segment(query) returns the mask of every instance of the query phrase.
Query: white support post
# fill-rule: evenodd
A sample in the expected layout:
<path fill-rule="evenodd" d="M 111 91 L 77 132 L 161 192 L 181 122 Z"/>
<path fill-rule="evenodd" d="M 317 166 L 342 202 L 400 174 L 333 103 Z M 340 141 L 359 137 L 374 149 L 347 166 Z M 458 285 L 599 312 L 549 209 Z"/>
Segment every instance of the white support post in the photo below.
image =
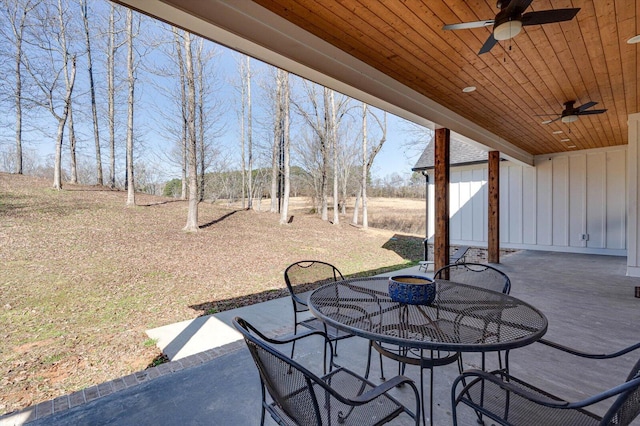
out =
<path fill-rule="evenodd" d="M 627 181 L 628 187 L 627 238 L 627 276 L 640 277 L 640 168 L 640 113 L 637 113 L 628 115 L 628 150 L 627 155 L 628 169 L 628 177 Z M 636 297 L 640 296 L 636 290 Z"/>

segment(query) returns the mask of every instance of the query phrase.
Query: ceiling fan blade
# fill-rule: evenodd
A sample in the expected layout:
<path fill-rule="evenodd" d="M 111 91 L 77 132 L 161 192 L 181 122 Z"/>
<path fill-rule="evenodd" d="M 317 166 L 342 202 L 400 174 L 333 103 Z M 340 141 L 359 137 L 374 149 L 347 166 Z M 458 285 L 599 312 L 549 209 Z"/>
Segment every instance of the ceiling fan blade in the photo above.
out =
<path fill-rule="evenodd" d="M 599 109 L 601 110 L 596 110 L 580 111 L 575 114 L 577 115 L 586 115 L 601 114 L 607 111 L 606 109 Z"/>
<path fill-rule="evenodd" d="M 590 101 L 580 106 L 575 108 L 578 112 L 581 112 L 598 104 L 596 103 L 598 102 Z"/>
<path fill-rule="evenodd" d="M 480 55 L 481 54 L 489 52 L 497 43 L 497 41 L 494 37 L 492 32 L 483 45 L 478 54 Z"/>
<path fill-rule="evenodd" d="M 540 11 L 530 12 L 523 15 L 521 21 L 523 26 L 544 24 L 560 22 L 572 20 L 581 8 L 571 8 L 569 9 L 560 9 Z"/>
<path fill-rule="evenodd" d="M 562 118 L 561 116 L 554 119 L 548 120 L 543 121 L 542 124 L 550 124 L 561 119 Z"/>
<path fill-rule="evenodd" d="M 468 29 L 479 28 L 489 26 L 494 24 L 494 20 L 493 19 L 487 20 L 471 22 L 444 25 L 442 29 L 445 30 L 453 30 Z"/>

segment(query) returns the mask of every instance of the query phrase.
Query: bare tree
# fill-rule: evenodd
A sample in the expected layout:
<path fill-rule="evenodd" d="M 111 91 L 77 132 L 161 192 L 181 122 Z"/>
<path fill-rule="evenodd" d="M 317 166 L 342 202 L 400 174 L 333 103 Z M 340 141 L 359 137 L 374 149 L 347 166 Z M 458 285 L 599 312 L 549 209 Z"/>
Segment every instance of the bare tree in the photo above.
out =
<path fill-rule="evenodd" d="M 283 70 L 277 71 L 281 74 L 283 121 L 283 150 L 282 154 L 283 166 L 283 183 L 284 187 L 283 189 L 280 223 L 287 223 L 290 189 L 290 96 L 289 73 Z"/>
<path fill-rule="evenodd" d="M 186 199 L 187 193 L 187 132 L 187 115 L 186 106 L 187 102 L 186 89 L 186 81 L 183 56 L 182 52 L 184 43 L 178 29 L 176 27 L 172 27 L 172 31 L 174 36 L 175 50 L 179 72 L 180 99 L 181 119 L 181 132 L 180 143 L 181 159 L 180 163 L 181 173 L 181 199 Z M 184 36 L 184 31 L 182 33 Z"/>
<path fill-rule="evenodd" d="M 245 146 L 245 129 L 246 99 L 247 87 L 246 82 L 247 78 L 246 61 L 241 59 L 239 64 L 240 68 L 240 76 L 241 80 L 240 85 L 241 102 L 240 123 L 241 167 L 241 176 L 242 198 L 242 209 L 245 209 L 246 189 L 246 169 Z"/>
<path fill-rule="evenodd" d="M 339 224 L 339 210 L 338 201 L 339 197 L 338 192 L 338 153 L 337 128 L 336 110 L 334 92 L 330 90 L 330 118 L 328 131 L 331 143 L 331 147 L 333 154 L 333 224 L 335 225 Z"/>
<path fill-rule="evenodd" d="M 135 206 L 134 160 L 133 156 L 134 152 L 134 103 L 135 75 L 134 52 L 134 40 L 133 13 L 131 9 L 127 9 L 126 27 L 127 35 L 127 64 L 128 86 L 128 99 L 127 103 L 128 107 L 126 150 L 127 188 L 127 206 Z"/>
<path fill-rule="evenodd" d="M 205 60 L 203 56 L 203 39 L 200 39 L 196 49 L 196 79 L 195 83 L 197 87 L 196 101 L 197 107 L 198 146 L 199 152 L 198 165 L 200 169 L 199 173 L 198 198 L 200 202 L 204 201 L 205 187 L 205 174 L 207 166 L 206 149 L 207 144 L 205 140 L 205 95 L 206 89 L 204 73 L 204 64 Z"/>
<path fill-rule="evenodd" d="M 194 232 L 198 231 L 198 209 L 197 166 L 196 116 L 196 96 L 195 81 L 191 40 L 191 36 L 187 31 L 184 35 L 185 59 L 185 74 L 187 86 L 187 105 L 188 139 L 187 143 L 188 149 L 189 196 L 189 204 L 187 220 L 184 230 L 190 232 Z"/>
<path fill-rule="evenodd" d="M 315 85 L 306 81 L 302 83 L 305 89 L 305 99 L 306 103 L 300 100 L 292 100 L 297 112 L 302 116 L 305 122 L 313 132 L 313 137 L 306 142 L 314 142 L 314 146 L 308 148 L 319 153 L 319 159 L 320 164 L 318 168 L 308 167 L 307 169 L 319 174 L 313 177 L 314 186 L 317 194 L 317 207 L 323 220 L 328 220 L 328 183 L 330 176 L 332 162 L 330 156 L 334 146 L 333 139 L 338 137 L 339 129 L 348 109 L 349 99 L 345 96 L 340 96 L 338 100 L 330 89 L 324 88 L 321 96 L 317 91 Z M 303 159 L 311 160 L 311 164 L 316 161 L 312 156 L 304 154 Z M 334 195 L 337 202 L 338 192 L 336 188 Z M 335 148 L 340 147 L 336 141 Z"/>
<path fill-rule="evenodd" d="M 250 209 L 254 206 L 252 205 L 253 189 L 253 157 L 252 134 L 252 112 L 251 89 L 251 78 L 250 57 L 246 56 L 246 82 L 247 88 L 246 92 L 247 96 L 247 144 L 248 166 L 248 185 L 247 189 L 248 195 L 248 201 L 247 208 Z"/>
<path fill-rule="evenodd" d="M 68 115 L 67 124 L 68 128 L 69 148 L 70 170 L 70 183 L 74 184 L 78 184 L 78 169 L 76 152 L 77 150 L 77 142 L 75 129 L 74 125 L 73 114 L 73 98 L 71 98 L 68 109 Z M 69 78 L 65 70 L 65 79 Z M 70 84 L 67 80 L 66 85 Z"/>
<path fill-rule="evenodd" d="M 199 200 L 203 201 L 206 194 L 206 174 L 210 167 L 218 164 L 216 161 L 221 152 L 216 145 L 216 140 L 225 132 L 225 127 L 221 120 L 223 116 L 222 106 L 215 95 L 220 88 L 215 58 L 219 55 L 216 48 L 206 48 L 206 41 L 199 37 L 195 52 L 196 71 L 195 69 L 197 96 L 196 101 L 197 105 L 198 151 L 199 180 Z"/>
<path fill-rule="evenodd" d="M 13 43 L 15 49 L 14 54 L 14 78 L 13 93 L 15 112 L 15 135 L 16 151 L 14 169 L 17 174 L 23 174 L 23 149 L 22 145 L 23 123 L 22 111 L 23 105 L 22 65 L 24 52 L 23 46 L 24 34 L 28 16 L 33 9 L 38 5 L 39 1 L 25 0 L 2 0 L 3 15 L 7 21 L 10 33 L 4 35 L 5 39 Z"/>
<path fill-rule="evenodd" d="M 278 212 L 279 202 L 279 192 L 282 180 L 282 160 L 283 124 L 282 93 L 283 89 L 280 69 L 278 69 L 275 76 L 276 87 L 273 102 L 274 117 L 273 140 L 271 152 L 271 199 L 270 212 L 274 213 Z"/>
<path fill-rule="evenodd" d="M 23 62 L 40 94 L 33 102 L 45 108 L 50 112 L 57 122 L 57 133 L 55 139 L 55 150 L 53 187 L 58 190 L 62 188 L 62 147 L 64 135 L 64 129 L 68 117 L 76 76 L 76 56 L 71 51 L 66 38 L 67 25 L 64 24 L 68 19 L 67 12 L 63 7 L 61 0 L 58 0 L 57 5 L 45 3 L 38 7 L 36 19 L 43 26 L 31 35 L 38 48 L 38 52 L 33 51 L 31 57 L 23 57 Z M 64 89 L 62 88 L 61 77 L 64 81 Z"/>
<path fill-rule="evenodd" d="M 316 90 L 317 86 L 307 81 L 303 81 L 303 85 L 305 90 L 305 99 L 309 104 L 309 109 L 299 100 L 293 101 L 297 111 L 303 118 L 307 125 L 311 128 L 313 135 L 308 141 L 314 142 L 314 146 L 308 150 L 318 152 L 320 156 L 320 163 L 317 173 L 312 174 L 317 196 L 316 206 L 321 215 L 322 220 L 328 220 L 327 206 L 328 166 L 329 143 L 327 129 L 327 122 L 329 115 L 329 99 L 328 97 L 329 89 L 324 88 L 322 98 L 323 105 L 321 109 L 319 102 L 319 96 Z M 313 167 L 308 167 L 308 170 L 313 170 Z"/>
<path fill-rule="evenodd" d="M 272 124 L 273 128 L 273 138 L 271 146 L 271 187 L 270 191 L 271 199 L 270 212 L 279 212 L 281 215 L 281 223 L 286 223 L 287 219 L 290 187 L 290 159 L 289 120 L 290 116 L 289 109 L 290 104 L 289 99 L 290 94 L 289 87 L 289 76 L 287 72 L 277 68 L 274 78 L 276 85 L 275 91 L 268 91 L 270 96 L 273 120 Z"/>
<path fill-rule="evenodd" d="M 371 113 L 371 115 L 376 121 L 382 133 L 380 138 L 377 143 L 368 149 L 368 133 L 367 125 L 368 107 L 366 103 L 362 103 L 362 108 L 362 176 L 360 193 L 356 200 L 356 205 L 354 212 L 353 223 L 357 225 L 357 209 L 358 199 L 361 199 L 362 205 L 362 227 L 367 230 L 368 226 L 367 197 L 367 182 L 370 169 L 376 156 L 379 152 L 386 140 L 387 124 L 387 117 L 386 112 L 383 112 L 383 121 L 375 114 Z"/>
<path fill-rule="evenodd" d="M 101 150 L 98 119 L 96 100 L 92 58 L 91 41 L 88 12 L 88 4 L 86 0 L 80 0 L 83 20 L 86 45 L 87 65 L 91 102 L 93 129 L 95 146 L 96 172 L 96 183 L 99 185 L 103 185 L 103 172 L 101 154 Z"/>
<path fill-rule="evenodd" d="M 367 182 L 367 164 L 368 160 L 367 135 L 367 104 L 363 102 L 362 107 L 363 112 L 362 121 L 362 171 L 361 190 L 360 190 L 362 206 L 362 225 L 364 229 L 368 228 L 367 198 L 366 194 Z"/>
<path fill-rule="evenodd" d="M 116 93 L 115 77 L 116 71 L 116 62 L 115 60 L 118 49 L 126 44 L 128 38 L 124 37 L 120 42 L 118 38 L 119 31 L 116 30 L 116 11 L 118 7 L 112 3 L 110 5 L 107 50 L 106 54 L 107 60 L 107 97 L 108 109 L 109 147 L 110 158 L 109 173 L 109 187 L 114 188 L 116 172 L 115 169 L 116 160 L 115 147 L 116 111 L 115 107 L 116 101 L 115 97 Z"/>

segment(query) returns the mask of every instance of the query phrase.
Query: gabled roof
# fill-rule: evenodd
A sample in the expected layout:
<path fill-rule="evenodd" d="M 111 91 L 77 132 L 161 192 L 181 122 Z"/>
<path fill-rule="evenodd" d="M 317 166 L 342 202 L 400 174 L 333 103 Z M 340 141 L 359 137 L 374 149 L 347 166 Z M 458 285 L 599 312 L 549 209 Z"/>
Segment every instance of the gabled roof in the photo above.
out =
<path fill-rule="evenodd" d="M 484 163 L 488 161 L 488 152 L 475 147 L 462 141 L 452 138 L 450 141 L 450 166 L 460 166 L 473 164 Z M 412 169 L 412 171 L 416 171 L 429 170 L 434 168 L 435 159 L 434 148 L 434 141 L 431 140 L 415 165 Z"/>

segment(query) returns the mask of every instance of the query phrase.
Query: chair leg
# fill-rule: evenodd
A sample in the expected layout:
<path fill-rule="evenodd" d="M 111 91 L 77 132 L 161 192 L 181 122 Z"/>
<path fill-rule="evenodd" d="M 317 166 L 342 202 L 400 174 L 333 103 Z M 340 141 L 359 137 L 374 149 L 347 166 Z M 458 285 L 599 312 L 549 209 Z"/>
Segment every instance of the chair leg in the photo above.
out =
<path fill-rule="evenodd" d="M 262 402 L 261 406 L 262 408 L 261 413 L 261 417 L 260 426 L 264 426 L 266 410 L 266 401 L 265 388 L 264 383 L 261 383 Z"/>
<path fill-rule="evenodd" d="M 367 361 L 364 377 L 366 379 L 370 378 L 369 377 L 370 369 L 371 365 L 372 347 L 372 341 L 369 341 L 369 345 L 368 352 Z"/>

